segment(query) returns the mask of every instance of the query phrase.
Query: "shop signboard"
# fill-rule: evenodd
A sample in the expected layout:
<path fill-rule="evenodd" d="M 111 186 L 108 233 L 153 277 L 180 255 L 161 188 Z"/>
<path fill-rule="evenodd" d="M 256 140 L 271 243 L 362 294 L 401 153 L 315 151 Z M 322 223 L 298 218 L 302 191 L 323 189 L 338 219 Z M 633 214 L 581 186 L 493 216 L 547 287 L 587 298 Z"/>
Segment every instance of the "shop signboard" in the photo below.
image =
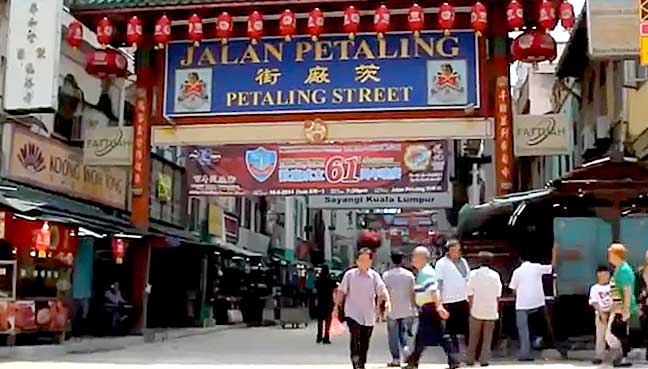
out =
<path fill-rule="evenodd" d="M 4 74 L 5 82 L 5 91 L 11 92 L 3 95 L 5 109 L 11 111 L 54 111 L 57 105 L 59 61 L 61 40 L 61 21 L 63 9 L 63 0 L 23 0 L 8 2 L 10 9 L 7 19 L 8 25 L 8 35 L 6 51 L 7 56 Z"/>
<path fill-rule="evenodd" d="M 617 58 L 634 58 L 639 55 L 640 37 L 639 2 L 635 0 L 587 0 L 587 23 L 589 53 L 589 57 L 602 59 Z"/>
<path fill-rule="evenodd" d="M 74 148 L 31 132 L 19 126 L 14 126 L 12 142 L 7 174 L 9 178 L 53 191 L 59 192 L 93 201 L 121 209 L 125 209 L 128 186 L 128 172 L 126 168 L 116 167 L 90 167 L 84 164 L 82 149 Z"/>
<path fill-rule="evenodd" d="M 214 204 L 209 204 L 208 211 L 208 233 L 213 236 L 219 239 L 223 238 L 224 234 L 224 213 L 223 209 L 218 206 Z"/>
<path fill-rule="evenodd" d="M 238 145 L 190 148 L 186 164 L 189 196 L 276 195 L 280 196 L 303 195 L 346 195 L 424 193 L 443 193 L 448 191 L 447 140 L 435 141 L 354 143 L 317 145 Z"/>
<path fill-rule="evenodd" d="M 84 140 L 84 161 L 86 165 L 95 166 L 131 166 L 133 131 L 133 127 L 103 127 L 101 128 L 86 129 Z"/>
<path fill-rule="evenodd" d="M 343 112 L 465 109 L 467 105 L 477 109 L 480 105 L 479 51 L 478 39 L 473 31 L 457 30 L 448 35 L 438 31 L 422 32 L 418 38 L 409 33 L 393 32 L 380 39 L 373 33 L 357 35 L 354 40 L 349 40 L 348 35 L 327 35 L 314 42 L 307 36 L 295 37 L 293 41 L 285 43 L 282 37 L 268 37 L 254 46 L 247 38 L 232 39 L 226 44 L 213 40 L 203 42 L 196 48 L 190 41 L 179 41 L 170 44 L 167 49 L 166 64 L 164 112 L 167 117 L 182 117 L 319 112 Z"/>
<path fill-rule="evenodd" d="M 571 129 L 569 117 L 565 114 L 549 114 L 545 115 L 519 115 L 514 117 L 514 151 L 516 156 L 540 156 L 563 155 L 569 155 L 571 151 Z"/>

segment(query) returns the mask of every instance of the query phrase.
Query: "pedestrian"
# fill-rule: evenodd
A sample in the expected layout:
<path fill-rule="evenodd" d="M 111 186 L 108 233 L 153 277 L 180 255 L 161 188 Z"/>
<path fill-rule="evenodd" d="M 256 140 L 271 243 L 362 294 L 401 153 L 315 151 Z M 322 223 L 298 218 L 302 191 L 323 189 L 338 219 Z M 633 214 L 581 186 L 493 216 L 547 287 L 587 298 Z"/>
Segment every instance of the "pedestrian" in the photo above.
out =
<path fill-rule="evenodd" d="M 625 260 L 627 253 L 627 248 L 618 242 L 610 246 L 608 250 L 608 255 L 609 261 L 615 268 L 612 280 L 610 285 L 613 304 L 610 320 L 610 333 L 616 337 L 620 343 L 620 347 L 610 347 L 618 352 L 613 362 L 613 367 L 629 367 L 633 364 L 627 361 L 627 356 L 630 351 L 629 332 L 628 323 L 632 315 L 636 314 L 638 310 L 634 293 L 635 285 L 635 276 L 631 267 Z"/>
<path fill-rule="evenodd" d="M 331 344 L 330 337 L 330 331 L 334 306 L 334 299 L 333 297 L 334 291 L 337 287 L 337 284 L 330 274 L 329 267 L 325 264 L 321 269 L 320 273 L 315 283 L 317 303 L 317 318 L 318 322 L 317 329 L 317 336 L 316 343 Z"/>
<path fill-rule="evenodd" d="M 453 350 L 454 346 L 451 343 L 449 338 L 444 338 L 443 334 L 444 326 L 443 328 L 444 321 L 449 318 L 449 314 L 442 304 L 438 288 L 438 282 L 435 270 L 430 264 L 430 252 L 427 248 L 420 246 L 414 249 L 412 256 L 412 265 L 417 269 L 415 289 L 415 297 L 416 303 L 419 309 L 418 325 L 415 342 L 415 346 L 413 351 L 407 359 L 407 369 L 418 369 L 420 358 L 426 347 L 431 346 L 442 346 L 447 356 L 448 364 L 450 369 L 455 369 L 459 367 L 459 362 L 456 357 L 457 352 Z"/>
<path fill-rule="evenodd" d="M 350 331 L 350 351 L 352 364 L 354 369 L 364 369 L 366 362 L 371 337 L 376 320 L 378 306 L 384 302 L 385 310 L 389 312 L 390 306 L 389 296 L 385 285 L 379 274 L 371 268 L 373 260 L 373 251 L 368 248 L 361 248 L 358 252 L 356 258 L 356 268 L 348 270 L 344 275 L 338 290 L 337 302 L 338 316 L 343 315 Z M 344 314 L 339 313 L 343 309 Z"/>
<path fill-rule="evenodd" d="M 469 366 L 473 366 L 477 359 L 482 367 L 489 365 L 491 350 L 493 333 L 496 321 L 499 319 L 499 299 L 502 294 L 502 284 L 500 274 L 490 267 L 493 258 L 493 254 L 489 252 L 480 252 L 478 255 L 480 261 L 480 265 L 478 269 L 471 271 L 468 284 L 468 290 L 469 300 L 471 307 L 471 313 L 469 327 L 469 343 L 466 356 L 466 361 Z M 481 340 L 481 352 L 476 351 Z"/>
<path fill-rule="evenodd" d="M 596 355 L 593 361 L 594 365 L 599 365 L 603 363 L 606 350 L 606 339 L 608 331 L 608 325 L 612 303 L 610 288 L 610 271 L 608 266 L 599 266 L 596 271 L 597 284 L 591 285 L 589 297 L 589 304 L 595 309 L 595 317 L 596 339 L 595 341 Z"/>
<path fill-rule="evenodd" d="M 520 344 L 520 350 L 518 356 L 518 361 L 533 361 L 531 354 L 531 336 L 532 332 L 529 326 L 529 316 L 541 315 L 546 323 L 549 338 L 554 341 L 549 317 L 545 305 L 545 297 L 543 285 L 543 275 L 552 275 L 557 259 L 557 247 L 555 244 L 552 253 L 552 265 L 543 265 L 525 260 L 522 263 L 513 273 L 509 286 L 515 293 L 516 322 Z M 566 352 L 560 347 L 555 345 L 563 357 L 566 356 Z"/>
<path fill-rule="evenodd" d="M 638 311 L 640 318 L 640 324 L 643 337 L 644 346 L 646 349 L 645 357 L 648 362 L 648 251 L 646 251 L 644 265 L 638 269 L 635 278 L 635 295 L 638 305 Z"/>
<path fill-rule="evenodd" d="M 459 341 L 458 336 L 463 335 L 467 342 L 468 336 L 468 324 L 470 313 L 470 307 L 468 301 L 468 280 L 470 269 L 468 262 L 462 256 L 461 243 L 455 239 L 450 239 L 447 244 L 447 250 L 446 255 L 437 261 L 435 268 L 438 280 L 442 304 L 448 312 L 450 316 L 445 325 L 445 334 L 449 335 L 454 346 L 453 351 L 459 352 Z"/>
<path fill-rule="evenodd" d="M 388 338 L 389 348 L 392 356 L 392 360 L 387 367 L 401 367 L 401 352 L 404 358 L 409 351 L 406 335 L 411 331 L 412 323 L 416 314 L 414 293 L 415 281 L 415 277 L 413 273 L 402 266 L 404 257 L 402 253 L 394 252 L 391 257 L 393 264 L 393 268 L 384 273 L 383 278 L 389 293 L 392 310 L 387 315 Z"/>

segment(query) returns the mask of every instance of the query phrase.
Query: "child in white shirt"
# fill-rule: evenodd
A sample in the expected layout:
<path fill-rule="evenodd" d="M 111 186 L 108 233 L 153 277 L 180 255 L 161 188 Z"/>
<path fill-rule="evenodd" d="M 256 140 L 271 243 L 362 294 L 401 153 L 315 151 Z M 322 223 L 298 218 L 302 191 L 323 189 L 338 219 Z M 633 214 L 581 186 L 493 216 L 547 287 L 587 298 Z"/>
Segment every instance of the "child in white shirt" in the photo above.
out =
<path fill-rule="evenodd" d="M 592 362 L 597 365 L 602 363 L 605 355 L 606 347 L 606 340 L 608 328 L 608 324 L 612 303 L 610 283 L 610 269 L 606 266 L 599 266 L 596 271 L 597 283 L 590 288 L 589 303 L 595 310 L 596 342 L 596 357 Z"/>

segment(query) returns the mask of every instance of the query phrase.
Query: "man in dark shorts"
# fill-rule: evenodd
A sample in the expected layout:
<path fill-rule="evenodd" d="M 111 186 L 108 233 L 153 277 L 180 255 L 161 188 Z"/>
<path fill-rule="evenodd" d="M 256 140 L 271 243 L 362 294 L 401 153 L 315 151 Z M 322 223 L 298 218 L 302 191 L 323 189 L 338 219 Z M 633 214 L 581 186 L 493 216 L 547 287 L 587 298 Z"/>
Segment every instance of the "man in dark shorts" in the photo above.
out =
<path fill-rule="evenodd" d="M 415 293 L 416 303 L 419 309 L 419 319 L 418 330 L 416 336 L 415 348 L 407 360 L 407 369 L 414 369 L 418 368 L 420 358 L 426 347 L 431 346 L 442 346 L 447 355 L 449 368 L 454 369 L 459 367 L 459 361 L 456 357 L 457 352 L 453 350 L 453 346 L 449 339 L 444 339 L 443 334 L 443 323 L 449 316 L 448 312 L 441 303 L 439 295 L 437 278 L 434 268 L 429 264 L 430 254 L 429 250 L 424 247 L 418 247 L 413 251 L 412 258 L 412 264 L 417 270 Z"/>
<path fill-rule="evenodd" d="M 436 262 L 435 269 L 439 283 L 439 288 L 441 300 L 446 310 L 449 312 L 450 316 L 446 323 L 446 329 L 445 333 L 449 335 L 454 346 L 454 350 L 459 351 L 459 343 L 458 336 L 464 336 L 467 344 L 468 342 L 468 325 L 470 313 L 470 306 L 468 300 L 468 283 L 470 271 L 470 267 L 467 261 L 462 256 L 461 245 L 458 240 L 449 240 L 447 244 L 447 254 Z"/>

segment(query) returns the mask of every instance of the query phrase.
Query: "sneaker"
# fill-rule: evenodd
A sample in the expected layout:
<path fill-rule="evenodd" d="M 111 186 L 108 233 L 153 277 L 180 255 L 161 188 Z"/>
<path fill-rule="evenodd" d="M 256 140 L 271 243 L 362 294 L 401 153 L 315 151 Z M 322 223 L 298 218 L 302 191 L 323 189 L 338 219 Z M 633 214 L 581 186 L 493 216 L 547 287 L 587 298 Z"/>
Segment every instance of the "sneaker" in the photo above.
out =
<path fill-rule="evenodd" d="M 603 364 L 603 360 L 601 359 L 594 359 L 593 361 L 592 359 L 592 364 L 597 365 L 599 365 Z"/>
<path fill-rule="evenodd" d="M 326 339 L 323 339 L 322 343 L 326 345 L 330 345 L 331 343 L 330 339 L 328 338 L 324 338 Z"/>
<path fill-rule="evenodd" d="M 399 360 L 394 360 L 386 365 L 388 366 L 386 367 L 401 367 L 401 364 Z"/>
<path fill-rule="evenodd" d="M 531 362 L 535 361 L 535 359 L 531 357 L 526 357 L 524 358 L 518 358 L 518 362 Z"/>
<path fill-rule="evenodd" d="M 625 368 L 633 366 L 632 365 L 632 363 L 628 362 L 626 358 L 621 358 L 623 359 L 618 360 L 613 363 L 613 367 L 621 368 Z"/>
<path fill-rule="evenodd" d="M 480 362 L 480 367 L 488 367 L 490 364 L 487 362 L 482 362 L 481 364 Z"/>
<path fill-rule="evenodd" d="M 320 342 L 321 344 L 323 340 L 321 339 L 323 338 L 317 338 L 316 343 L 320 344 Z"/>

